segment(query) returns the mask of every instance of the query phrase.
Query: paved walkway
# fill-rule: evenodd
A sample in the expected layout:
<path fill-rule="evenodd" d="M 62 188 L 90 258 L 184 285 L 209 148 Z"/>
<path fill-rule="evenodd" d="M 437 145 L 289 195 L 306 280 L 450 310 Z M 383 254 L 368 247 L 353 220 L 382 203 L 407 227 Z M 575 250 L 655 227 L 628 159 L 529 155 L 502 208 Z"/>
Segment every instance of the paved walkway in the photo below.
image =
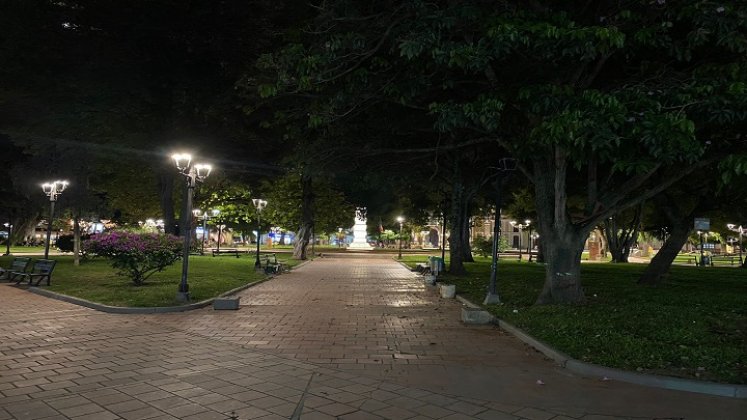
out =
<path fill-rule="evenodd" d="M 139 315 L 111 315 L 44 298 L 7 285 L 0 286 L 0 419 L 226 419 L 234 411 L 238 419 L 378 419 L 468 419 L 590 419 L 635 418 L 739 419 L 747 417 L 747 401 L 647 388 L 593 378 L 586 379 L 573 376 L 494 327 L 466 327 L 459 322 L 459 305 L 454 301 L 440 299 L 398 263 L 382 258 L 325 258 L 243 292 L 241 311 L 216 311 L 208 309 L 179 314 Z"/>

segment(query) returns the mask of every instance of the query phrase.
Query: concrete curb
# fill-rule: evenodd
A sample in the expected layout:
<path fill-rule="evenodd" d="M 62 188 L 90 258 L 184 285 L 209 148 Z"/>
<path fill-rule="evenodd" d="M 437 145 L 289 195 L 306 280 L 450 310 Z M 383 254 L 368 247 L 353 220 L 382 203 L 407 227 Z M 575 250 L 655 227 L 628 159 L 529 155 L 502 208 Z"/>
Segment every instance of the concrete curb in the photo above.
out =
<path fill-rule="evenodd" d="M 697 381 L 679 378 L 633 372 L 597 365 L 576 360 L 544 343 L 511 324 L 496 317 L 495 322 L 498 327 L 508 332 L 553 360 L 559 365 L 572 372 L 588 377 L 600 377 L 618 381 L 658 388 L 699 393 L 704 394 L 734 398 L 747 399 L 747 385 L 727 384 Z M 465 305 L 474 308 L 481 308 L 460 295 L 456 298 Z"/>
<path fill-rule="evenodd" d="M 163 307 L 119 307 L 106 305 L 54 292 L 36 287 L 29 287 L 28 291 L 35 294 L 90 308 L 102 312 L 120 314 L 144 314 L 165 313 L 184 312 L 203 308 L 209 306 L 217 299 L 226 297 L 267 281 L 273 279 L 276 275 L 272 275 L 258 281 L 241 286 L 228 291 L 216 297 L 187 305 Z M 299 268 L 311 262 L 310 259 L 287 270 L 289 271 Z"/>
<path fill-rule="evenodd" d="M 270 276 L 261 280 L 234 288 L 216 297 L 187 305 L 162 307 L 119 307 L 106 305 L 54 292 L 36 287 L 29 287 L 28 291 L 35 294 L 90 308 L 102 312 L 118 314 L 144 314 L 165 313 L 184 312 L 203 308 L 212 304 L 215 299 L 226 297 L 270 280 L 276 276 Z"/>

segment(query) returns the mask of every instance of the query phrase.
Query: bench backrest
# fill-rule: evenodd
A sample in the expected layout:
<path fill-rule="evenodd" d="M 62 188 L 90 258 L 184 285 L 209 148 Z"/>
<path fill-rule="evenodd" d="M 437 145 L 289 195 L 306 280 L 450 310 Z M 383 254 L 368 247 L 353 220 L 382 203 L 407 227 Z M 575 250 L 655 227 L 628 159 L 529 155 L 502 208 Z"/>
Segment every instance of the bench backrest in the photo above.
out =
<path fill-rule="evenodd" d="M 40 274 L 51 274 L 56 264 L 56 260 L 40 259 L 34 263 L 33 268 L 33 273 Z"/>
<path fill-rule="evenodd" d="M 17 272 L 25 272 L 29 265 L 31 260 L 31 258 L 23 257 L 18 257 L 14 258 L 11 264 L 10 271 Z"/>

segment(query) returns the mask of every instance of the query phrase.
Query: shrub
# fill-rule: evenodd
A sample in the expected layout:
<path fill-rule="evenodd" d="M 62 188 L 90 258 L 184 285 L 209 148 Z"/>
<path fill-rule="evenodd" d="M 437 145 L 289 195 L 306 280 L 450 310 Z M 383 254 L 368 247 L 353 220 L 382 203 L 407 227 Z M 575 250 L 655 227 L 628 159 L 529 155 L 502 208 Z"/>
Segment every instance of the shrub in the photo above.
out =
<path fill-rule="evenodd" d="M 112 260 L 112 267 L 118 270 L 118 275 L 129 276 L 136 286 L 143 285 L 146 279 L 156 272 L 161 271 L 179 259 L 182 242 L 180 238 L 174 236 L 155 233 L 139 233 L 114 231 L 91 236 L 89 240 L 84 243 L 84 248 L 86 252 L 106 257 Z"/>
<path fill-rule="evenodd" d="M 477 236 L 473 241 L 473 247 L 479 255 L 484 257 L 488 257 L 492 255 L 492 237 L 486 238 L 483 236 Z M 505 251 L 508 247 L 508 242 L 505 237 L 500 237 L 498 243 L 498 252 Z"/>
<path fill-rule="evenodd" d="M 65 252 L 74 252 L 74 234 L 68 234 L 66 235 L 61 235 L 57 238 L 56 242 L 56 246 L 60 251 Z M 81 244 L 86 240 L 90 239 L 91 235 L 87 234 L 81 234 Z"/>

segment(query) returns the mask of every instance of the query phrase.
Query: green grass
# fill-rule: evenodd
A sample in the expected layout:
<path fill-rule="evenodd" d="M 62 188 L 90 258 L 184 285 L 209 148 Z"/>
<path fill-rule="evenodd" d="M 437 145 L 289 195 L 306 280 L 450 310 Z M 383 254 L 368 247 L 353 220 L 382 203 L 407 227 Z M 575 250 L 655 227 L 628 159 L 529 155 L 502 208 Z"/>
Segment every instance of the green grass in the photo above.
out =
<path fill-rule="evenodd" d="M 540 265 L 501 260 L 498 272 L 498 288 L 503 304 L 489 306 L 488 310 L 555 348 L 577 359 L 606 366 L 688 378 L 742 384 L 747 384 L 747 271 L 734 268 L 673 266 L 666 282 L 658 287 L 638 286 L 635 281 L 646 266 L 639 264 L 582 264 L 582 281 L 588 302 L 584 305 L 533 306 L 544 282 L 544 267 Z M 466 263 L 469 275 L 461 277 L 445 276 L 444 281 L 457 284 L 457 292 L 478 304 L 484 299 L 489 278 L 489 260 L 480 258 L 476 263 Z M 407 263 L 423 262 L 423 257 L 407 257 Z"/>
<path fill-rule="evenodd" d="M 107 259 L 99 258 L 91 259 L 75 267 L 71 256 L 54 257 L 58 262 L 52 277 L 52 284 L 48 289 L 59 293 L 113 306 L 147 307 L 179 305 L 175 298 L 181 276 L 181 261 L 150 277 L 143 286 L 137 287 L 127 278 L 117 275 Z M 215 297 L 234 288 L 261 280 L 266 275 L 254 272 L 254 258 L 245 256 L 238 258 L 230 257 L 190 256 L 190 266 L 188 279 L 192 301 L 199 301 Z M 280 254 L 278 260 L 289 266 L 299 264 L 298 260 L 286 259 Z M 10 262 L 10 257 L 0 257 L 0 265 L 7 267 Z"/>

